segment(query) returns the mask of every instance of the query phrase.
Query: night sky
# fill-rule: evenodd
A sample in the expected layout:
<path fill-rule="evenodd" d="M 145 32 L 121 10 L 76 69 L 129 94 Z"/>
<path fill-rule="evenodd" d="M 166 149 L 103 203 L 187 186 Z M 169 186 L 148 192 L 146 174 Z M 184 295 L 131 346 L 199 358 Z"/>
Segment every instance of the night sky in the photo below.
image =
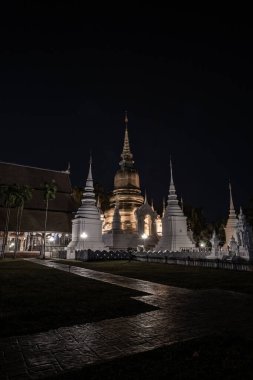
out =
<path fill-rule="evenodd" d="M 167 197 L 170 177 L 169 172 L 169 157 L 172 156 L 177 193 L 186 202 L 195 206 L 202 206 L 209 220 L 227 216 L 228 207 L 228 181 L 231 177 L 235 206 L 246 205 L 253 193 L 252 158 L 253 86 L 253 46 L 251 21 L 211 17 L 204 13 L 180 13 L 146 6 L 145 11 L 116 9 L 118 16 L 92 13 L 81 6 L 59 2 L 49 8 L 36 0 L 34 5 L 16 7 L 15 2 L 6 13 L 5 22 L 1 28 L 0 76 L 0 111 L 1 141 L 0 160 L 58 170 L 66 170 L 69 160 L 71 165 L 71 179 L 73 185 L 84 185 L 88 169 L 89 152 L 92 148 L 94 168 L 94 179 L 110 191 L 113 187 L 113 179 L 121 155 L 124 133 L 124 110 L 128 109 L 130 145 L 140 176 L 142 190 L 147 189 L 149 199 L 153 198 L 155 207 L 160 209 L 163 197 Z"/>

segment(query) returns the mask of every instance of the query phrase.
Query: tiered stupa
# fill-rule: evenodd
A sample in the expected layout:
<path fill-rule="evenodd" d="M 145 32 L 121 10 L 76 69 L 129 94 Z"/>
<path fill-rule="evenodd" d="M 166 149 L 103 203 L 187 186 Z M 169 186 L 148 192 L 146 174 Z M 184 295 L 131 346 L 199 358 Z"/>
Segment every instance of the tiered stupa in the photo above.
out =
<path fill-rule="evenodd" d="M 112 197 L 110 199 L 110 208 L 105 213 L 105 217 L 103 229 L 104 234 L 103 239 L 106 245 L 113 249 L 117 248 L 119 249 L 136 248 L 137 244 L 138 244 L 137 221 L 135 213 L 136 209 L 143 204 L 143 196 L 141 195 L 139 175 L 134 166 L 133 156 L 130 149 L 128 133 L 128 120 L 127 113 L 125 113 L 125 133 L 123 150 L 121 155 L 120 168 L 116 173 L 114 180 L 114 188 Z M 117 219 L 120 219 L 120 235 L 115 241 L 114 215 L 116 211 Z M 114 239 L 112 236 L 112 232 L 114 232 Z"/>
<path fill-rule="evenodd" d="M 167 206 L 164 213 L 162 220 L 162 236 L 155 248 L 155 251 L 164 251 L 166 250 L 175 252 L 194 248 L 195 246 L 191 240 L 188 233 L 187 228 L 187 219 L 179 205 L 174 184 L 172 170 L 172 164 L 170 160 L 170 169 L 171 177 L 169 191 Z"/>
<path fill-rule="evenodd" d="M 94 191 L 92 173 L 92 163 L 90 158 L 89 171 L 84 191 L 81 205 L 77 211 L 75 217 L 72 221 L 72 240 L 69 244 L 67 248 L 67 258 L 75 258 L 75 250 L 86 250 L 90 249 L 93 251 L 106 249 L 105 245 L 102 240 L 102 223 L 101 218 L 100 211 L 96 205 L 95 195 Z"/>

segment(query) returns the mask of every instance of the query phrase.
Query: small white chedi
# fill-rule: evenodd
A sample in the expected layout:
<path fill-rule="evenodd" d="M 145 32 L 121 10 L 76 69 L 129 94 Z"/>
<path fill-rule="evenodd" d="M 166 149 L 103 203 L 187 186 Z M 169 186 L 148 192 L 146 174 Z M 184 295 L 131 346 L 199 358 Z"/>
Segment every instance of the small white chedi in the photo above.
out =
<path fill-rule="evenodd" d="M 100 213 L 100 211 L 96 205 L 95 195 L 94 191 L 92 173 L 92 162 L 90 158 L 89 174 L 87 178 L 82 200 L 81 201 L 82 203 L 75 215 L 75 217 L 72 221 L 72 240 L 69 244 L 67 248 L 67 258 L 70 259 L 75 258 L 75 250 L 85 250 L 91 249 L 92 251 L 101 250 L 109 250 L 105 246 L 102 240 L 102 223 Z"/>
<path fill-rule="evenodd" d="M 162 236 L 159 241 L 154 250 L 155 251 L 166 250 L 175 252 L 194 248 L 195 246 L 189 235 L 189 231 L 187 229 L 187 219 L 179 205 L 174 184 L 172 170 L 172 164 L 170 159 L 170 169 L 171 175 L 169 191 L 167 206 L 164 213 L 162 220 Z"/>
<path fill-rule="evenodd" d="M 238 217 L 237 217 L 234 206 L 231 187 L 231 184 L 229 183 L 230 200 L 229 215 L 226 225 L 225 230 L 226 241 L 220 253 L 221 258 L 224 254 L 226 255 L 239 256 L 248 259 L 253 260 L 253 238 L 252 229 L 246 220 L 241 207 Z"/>

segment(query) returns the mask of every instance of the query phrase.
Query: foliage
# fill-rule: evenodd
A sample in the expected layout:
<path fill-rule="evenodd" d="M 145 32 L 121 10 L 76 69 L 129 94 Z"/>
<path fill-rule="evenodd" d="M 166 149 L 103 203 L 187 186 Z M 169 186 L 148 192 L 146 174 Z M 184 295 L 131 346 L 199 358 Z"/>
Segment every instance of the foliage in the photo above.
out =
<path fill-rule="evenodd" d="M 14 257 L 15 257 L 17 249 L 18 234 L 19 234 L 21 226 L 22 215 L 25 201 L 31 200 L 32 194 L 30 186 L 13 184 L 14 185 L 5 185 L 0 187 L 0 196 L 1 202 L 6 209 L 6 215 L 4 235 L 2 247 L 2 257 L 4 257 L 4 253 L 7 242 L 9 229 L 9 222 L 10 218 L 11 208 L 17 208 L 17 212 L 16 235 L 15 246 Z"/>
<path fill-rule="evenodd" d="M 57 186 L 54 180 L 50 183 L 45 182 L 43 186 L 42 185 L 43 196 L 46 203 L 45 212 L 44 232 L 43 235 L 43 245 L 42 256 L 44 260 L 45 258 L 45 251 L 46 245 L 45 247 L 46 241 L 47 222 L 48 216 L 48 209 L 49 201 L 55 199 L 57 191 Z"/>
<path fill-rule="evenodd" d="M 74 201 L 77 205 L 78 208 L 81 204 L 81 202 L 83 195 L 84 189 L 80 187 L 76 186 L 75 185 L 72 189 L 72 193 L 71 195 Z"/>
<path fill-rule="evenodd" d="M 253 227 L 253 196 L 249 201 L 245 209 L 245 212 L 248 223 Z"/>
<path fill-rule="evenodd" d="M 110 199 L 109 194 L 105 191 L 103 186 L 100 184 L 95 182 L 94 187 L 95 194 L 97 201 L 99 197 L 99 203 L 100 201 L 101 208 L 103 212 L 110 208 Z"/>
<path fill-rule="evenodd" d="M 29 201 L 32 197 L 32 190 L 29 186 L 25 185 L 17 185 L 16 188 L 15 200 L 14 205 L 17 209 L 17 215 L 16 232 L 15 247 L 14 254 L 14 258 L 16 257 L 16 253 L 18 248 L 18 237 L 20 233 L 23 211 L 25 202 Z"/>
<path fill-rule="evenodd" d="M 99 201 L 100 205 L 103 212 L 109 208 L 110 204 L 109 200 L 109 196 L 106 192 L 101 184 L 97 183 L 94 184 L 94 190 L 97 203 L 99 199 Z M 72 189 L 72 197 L 78 207 L 81 205 L 81 201 L 83 196 L 84 189 L 80 187 L 76 186 L 75 185 Z"/>

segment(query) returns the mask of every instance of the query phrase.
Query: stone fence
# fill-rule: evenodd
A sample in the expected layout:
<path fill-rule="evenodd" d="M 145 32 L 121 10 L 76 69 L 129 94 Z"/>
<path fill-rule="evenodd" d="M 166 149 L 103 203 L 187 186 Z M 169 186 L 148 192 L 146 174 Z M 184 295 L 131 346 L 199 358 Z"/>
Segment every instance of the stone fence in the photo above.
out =
<path fill-rule="evenodd" d="M 215 259 L 200 258 L 182 257 L 178 257 L 178 252 L 176 258 L 171 255 L 157 255 L 145 254 L 140 254 L 135 255 L 134 258 L 135 260 L 143 262 L 172 264 L 190 266 L 197 266 L 209 268 L 234 270 L 241 271 L 253 271 L 253 263 L 251 262 L 242 261 L 238 260 L 238 261 L 231 259 L 227 260 Z"/>
<path fill-rule="evenodd" d="M 97 251 L 85 250 L 81 250 L 79 251 L 75 251 L 75 259 L 78 260 L 84 261 L 88 261 L 117 260 L 129 260 L 130 258 L 130 253 L 126 251 Z"/>
<path fill-rule="evenodd" d="M 173 264 L 189 266 L 198 266 L 210 268 L 244 271 L 253 271 L 253 263 L 249 261 L 244 260 L 239 257 L 224 257 L 224 259 L 213 258 L 213 259 L 206 258 L 207 252 L 202 251 L 190 252 L 157 252 L 117 251 L 93 251 L 89 250 L 81 250 L 75 251 L 75 259 L 82 261 L 96 261 L 119 260 L 134 260 L 142 262 L 158 263 Z M 52 258 L 65 259 L 67 258 L 67 250 L 61 250 L 52 256 Z"/>

